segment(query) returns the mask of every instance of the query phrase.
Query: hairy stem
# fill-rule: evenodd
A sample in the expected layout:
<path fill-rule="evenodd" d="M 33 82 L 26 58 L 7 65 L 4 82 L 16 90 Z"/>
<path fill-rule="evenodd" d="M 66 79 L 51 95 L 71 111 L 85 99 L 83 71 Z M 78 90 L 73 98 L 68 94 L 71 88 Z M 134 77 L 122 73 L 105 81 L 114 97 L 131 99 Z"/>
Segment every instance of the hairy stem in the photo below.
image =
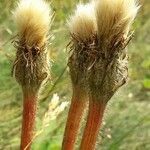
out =
<path fill-rule="evenodd" d="M 36 108 L 37 102 L 37 94 L 35 94 L 31 92 L 24 92 L 23 108 L 23 112 L 22 127 L 21 140 L 21 144 L 20 149 L 23 150 L 30 150 L 31 142 L 32 144 L 33 133 L 35 122 L 36 111 L 37 107 Z"/>
<path fill-rule="evenodd" d="M 87 120 L 86 127 L 85 127 L 81 143 L 80 148 L 80 150 L 94 150 L 95 148 L 96 142 L 98 135 L 100 127 L 101 127 L 102 121 L 103 116 L 106 104 L 105 104 L 101 101 L 92 98 L 92 99 L 89 100 L 89 112 Z"/>
<path fill-rule="evenodd" d="M 62 145 L 62 150 L 72 150 L 74 149 L 77 136 L 80 124 L 82 117 L 83 114 L 86 107 L 86 96 L 85 92 L 84 92 L 79 88 L 75 88 L 73 91 L 73 95 L 70 108 L 69 111 L 67 122 L 65 130 L 64 137 Z"/>

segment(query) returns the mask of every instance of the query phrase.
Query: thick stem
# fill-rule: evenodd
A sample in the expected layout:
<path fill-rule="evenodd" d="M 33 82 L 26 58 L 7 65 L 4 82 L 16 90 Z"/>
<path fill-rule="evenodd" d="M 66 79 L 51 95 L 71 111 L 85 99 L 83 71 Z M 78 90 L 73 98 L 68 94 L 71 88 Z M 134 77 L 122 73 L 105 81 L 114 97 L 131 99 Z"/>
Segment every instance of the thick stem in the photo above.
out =
<path fill-rule="evenodd" d="M 80 148 L 80 150 L 94 150 L 95 148 L 96 142 L 98 135 L 100 127 L 101 127 L 102 121 L 103 116 L 106 104 L 105 104 L 101 101 L 92 98 L 92 99 L 89 100 L 89 112 L 87 120 L 86 127 L 85 127 L 81 143 Z"/>
<path fill-rule="evenodd" d="M 21 140 L 21 144 L 20 149 L 23 150 L 30 150 L 30 148 L 32 141 L 33 137 L 33 133 L 35 122 L 36 111 L 37 107 L 36 108 L 37 100 L 37 94 L 30 92 L 24 92 L 23 108 L 23 112 L 22 127 Z"/>
<path fill-rule="evenodd" d="M 69 111 L 68 117 L 65 130 L 64 137 L 62 145 L 62 150 L 72 150 L 74 149 L 77 136 L 80 124 L 82 117 L 83 114 L 86 107 L 86 101 L 87 101 L 85 92 L 84 92 L 79 88 L 75 88 L 73 92 L 73 95 L 70 108 Z"/>

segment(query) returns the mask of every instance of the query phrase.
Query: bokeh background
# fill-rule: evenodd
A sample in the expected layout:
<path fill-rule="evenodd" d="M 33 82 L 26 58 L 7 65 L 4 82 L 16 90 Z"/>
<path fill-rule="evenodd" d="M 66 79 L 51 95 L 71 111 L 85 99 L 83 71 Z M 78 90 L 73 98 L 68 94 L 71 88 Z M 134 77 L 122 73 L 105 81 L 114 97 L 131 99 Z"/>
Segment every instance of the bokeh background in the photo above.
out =
<path fill-rule="evenodd" d="M 141 0 L 140 2 L 142 6 L 133 27 L 133 31 L 135 28 L 135 35 L 132 41 L 129 45 L 129 50 L 128 50 L 130 58 L 129 69 L 129 80 L 127 84 L 119 90 L 110 102 L 109 102 L 104 119 L 103 127 L 100 132 L 100 136 L 97 145 L 97 150 L 101 149 L 104 150 L 150 150 L 150 0 Z M 32 150 L 60 150 L 69 105 L 63 112 L 63 109 L 59 104 L 63 103 L 67 101 L 70 102 L 71 94 L 71 83 L 67 66 L 67 60 L 68 54 L 66 47 L 69 41 L 69 36 L 66 25 L 66 20 L 73 11 L 76 5 L 80 1 L 76 0 L 51 0 L 51 5 L 52 9 L 55 13 L 55 17 L 50 34 L 52 35 L 51 44 L 49 47 L 51 59 L 51 81 L 49 81 L 46 87 L 42 89 L 42 90 L 38 107 L 37 121 L 35 137 L 33 140 Z M 12 43 L 16 34 L 17 34 L 14 22 L 12 17 L 12 13 L 16 5 L 17 1 L 15 0 L 0 0 L 0 150 L 18 150 L 19 148 L 21 123 L 22 101 L 21 91 L 11 73 L 13 61 L 14 60 L 16 51 Z M 59 103 L 56 110 L 50 107 L 54 104 L 50 103 L 52 99 L 57 101 L 59 98 Z M 77 150 L 80 141 L 80 137 L 76 145 L 77 145 Z M 82 128 L 84 125 L 85 121 L 83 121 Z"/>

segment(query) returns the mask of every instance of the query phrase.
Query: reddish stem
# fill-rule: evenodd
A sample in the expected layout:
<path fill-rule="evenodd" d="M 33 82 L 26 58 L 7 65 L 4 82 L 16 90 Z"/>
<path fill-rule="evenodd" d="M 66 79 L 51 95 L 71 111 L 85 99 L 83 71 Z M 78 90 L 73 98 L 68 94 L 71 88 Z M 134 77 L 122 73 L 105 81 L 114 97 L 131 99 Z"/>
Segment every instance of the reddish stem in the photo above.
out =
<path fill-rule="evenodd" d="M 79 128 L 82 117 L 83 114 L 86 107 L 86 96 L 85 96 L 86 94 L 79 89 L 75 89 L 73 93 L 73 95 L 70 108 L 69 111 L 67 122 L 65 130 L 64 137 L 62 145 L 62 150 L 73 150 L 75 145 L 76 140 Z"/>
<path fill-rule="evenodd" d="M 89 112 L 87 121 L 86 125 L 82 139 L 82 141 L 80 146 L 80 150 L 94 150 L 100 127 L 102 123 L 102 120 L 106 104 L 105 104 L 102 102 L 94 99 L 90 99 L 89 104 Z"/>
<path fill-rule="evenodd" d="M 36 111 L 37 95 L 30 92 L 24 92 L 23 108 L 23 112 L 22 127 L 21 140 L 21 144 L 20 149 L 23 150 L 30 150 L 31 143 L 33 139 L 33 133 L 35 122 Z"/>

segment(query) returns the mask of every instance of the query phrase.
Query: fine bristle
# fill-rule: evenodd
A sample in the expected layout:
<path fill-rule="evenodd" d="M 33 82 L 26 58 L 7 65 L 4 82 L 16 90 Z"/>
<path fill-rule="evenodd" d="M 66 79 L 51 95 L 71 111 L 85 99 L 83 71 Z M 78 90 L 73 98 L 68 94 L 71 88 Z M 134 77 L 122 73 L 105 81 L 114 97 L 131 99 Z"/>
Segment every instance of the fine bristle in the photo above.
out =
<path fill-rule="evenodd" d="M 23 39 L 26 44 L 27 45 L 32 47 L 33 46 L 42 47 L 45 43 L 47 39 L 47 35 L 50 27 L 51 13 L 48 4 L 47 4 L 42 0 L 20 0 L 20 1 L 16 10 L 14 13 L 14 17 L 18 28 L 19 36 L 20 38 L 24 38 Z"/>
<path fill-rule="evenodd" d="M 80 4 L 78 5 L 74 15 L 72 16 L 68 22 L 68 24 L 71 34 L 75 34 L 79 38 L 82 40 L 85 40 L 91 37 L 91 35 L 95 33 L 96 29 L 96 21 L 94 11 L 94 7 L 92 3 L 84 5 Z"/>
<path fill-rule="evenodd" d="M 113 37 L 117 35 L 123 35 L 124 38 L 126 38 L 129 32 L 130 28 L 131 25 L 136 15 L 139 8 L 139 7 L 136 2 L 136 0 L 95 0 L 95 7 L 96 17 L 98 29 L 98 33 L 99 37 L 101 37 L 105 40 L 109 40 L 110 36 Z"/>

